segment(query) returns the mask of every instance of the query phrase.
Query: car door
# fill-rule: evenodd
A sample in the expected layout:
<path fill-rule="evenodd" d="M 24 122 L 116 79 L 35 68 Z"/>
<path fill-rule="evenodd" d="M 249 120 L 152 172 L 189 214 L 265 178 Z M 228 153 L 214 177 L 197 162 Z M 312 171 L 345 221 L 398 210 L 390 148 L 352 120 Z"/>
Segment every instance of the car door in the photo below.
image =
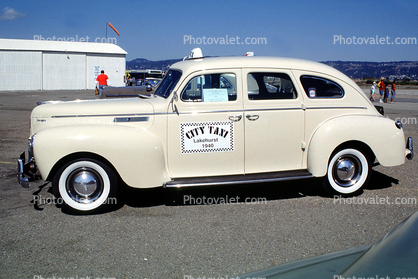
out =
<path fill-rule="evenodd" d="M 268 69 L 242 69 L 243 83 L 243 94 L 244 110 L 245 132 L 245 173 L 270 172 L 301 169 L 304 146 L 304 111 L 302 107 L 302 98 L 296 88 L 292 73 L 288 70 Z"/>
<path fill-rule="evenodd" d="M 178 97 L 168 109 L 168 132 L 167 157 L 169 172 L 173 178 L 198 177 L 244 174 L 244 129 L 242 95 L 242 84 L 240 70 L 234 69 L 223 69 L 221 70 L 202 71 L 189 75 L 185 80 L 177 93 Z"/>

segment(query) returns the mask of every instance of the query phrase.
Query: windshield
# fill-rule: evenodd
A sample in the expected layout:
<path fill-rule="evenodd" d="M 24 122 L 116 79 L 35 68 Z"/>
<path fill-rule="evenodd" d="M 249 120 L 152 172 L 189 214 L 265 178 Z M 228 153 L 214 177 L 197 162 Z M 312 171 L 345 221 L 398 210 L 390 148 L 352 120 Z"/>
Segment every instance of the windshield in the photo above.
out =
<path fill-rule="evenodd" d="M 166 98 L 170 95 L 173 89 L 176 85 L 182 75 L 180 71 L 172 70 L 170 70 L 163 79 L 160 83 L 156 90 L 154 94 L 161 97 Z"/>

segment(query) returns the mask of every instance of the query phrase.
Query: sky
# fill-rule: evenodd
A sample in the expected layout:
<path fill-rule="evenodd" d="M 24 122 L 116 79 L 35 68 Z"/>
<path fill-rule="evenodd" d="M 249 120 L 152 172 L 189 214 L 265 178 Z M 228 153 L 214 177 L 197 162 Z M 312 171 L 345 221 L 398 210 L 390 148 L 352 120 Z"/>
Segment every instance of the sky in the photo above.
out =
<path fill-rule="evenodd" d="M 37 40 L 39 39 L 85 41 L 101 43 L 106 41 L 106 32 L 108 41 L 116 44 L 127 52 L 127 61 L 139 58 L 151 60 L 178 59 L 188 55 L 191 49 L 200 47 L 205 56 L 219 56 L 244 55 L 247 51 L 259 56 L 276 56 L 300 58 L 317 61 L 418 61 L 418 0 L 344 1 L 280 1 L 239 1 L 235 0 L 211 1 L 115 1 L 103 0 L 99 1 L 73 0 L 52 1 L 48 0 L 39 1 L 27 0 L 16 1 L 2 0 L 0 4 L 0 38 Z M 121 35 L 119 37 L 106 23 L 111 23 Z"/>

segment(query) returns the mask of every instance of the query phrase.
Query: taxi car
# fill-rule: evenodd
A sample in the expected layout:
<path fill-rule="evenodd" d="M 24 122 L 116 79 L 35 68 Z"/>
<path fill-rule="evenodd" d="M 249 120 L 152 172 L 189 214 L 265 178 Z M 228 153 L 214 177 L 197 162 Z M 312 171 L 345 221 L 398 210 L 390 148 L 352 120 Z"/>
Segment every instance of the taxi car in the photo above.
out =
<path fill-rule="evenodd" d="M 21 185 L 27 187 L 30 180 L 39 175 L 46 181 L 51 181 L 54 192 L 70 208 L 80 211 L 95 210 L 105 204 L 107 199 L 114 196 L 119 182 L 135 188 L 223 185 L 319 177 L 325 177 L 325 187 L 332 193 L 351 196 L 367 184 L 373 162 L 377 161 L 384 166 L 396 166 L 413 157 L 412 138 L 405 139 L 402 124 L 383 117 L 354 82 L 337 70 L 320 63 L 296 59 L 252 56 L 204 58 L 200 49 L 194 49 L 185 60 L 174 64 L 151 96 L 124 99 L 72 101 L 40 105 L 32 110 L 28 157 L 23 152 L 18 160 L 18 179 Z"/>

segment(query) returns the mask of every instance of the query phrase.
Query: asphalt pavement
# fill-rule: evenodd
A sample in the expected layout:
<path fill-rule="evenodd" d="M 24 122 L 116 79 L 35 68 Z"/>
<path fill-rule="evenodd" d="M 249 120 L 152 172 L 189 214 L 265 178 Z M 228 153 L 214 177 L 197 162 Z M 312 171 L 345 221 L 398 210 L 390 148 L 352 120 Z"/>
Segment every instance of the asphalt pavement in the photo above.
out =
<path fill-rule="evenodd" d="M 231 278 L 248 272 L 299 259 L 375 242 L 404 219 L 417 210 L 418 158 L 397 167 L 387 168 L 378 165 L 374 167 L 370 184 L 360 196 L 348 199 L 340 199 L 330 196 L 323 190 L 320 178 L 290 182 L 198 188 L 138 190 L 123 188 L 117 205 L 112 207 L 109 211 L 93 215 L 75 215 L 64 210 L 53 202 L 50 185 L 42 181 L 34 182 L 28 190 L 17 184 L 15 159 L 27 148 L 27 139 L 29 135 L 29 116 L 38 101 L 56 100 L 95 99 L 93 90 L 75 91 L 50 91 L 0 92 L 0 278 L 132 278 Z M 383 104 L 386 117 L 400 120 L 404 125 L 405 134 L 418 140 L 418 94 L 406 90 L 398 94 L 394 104 Z"/>

